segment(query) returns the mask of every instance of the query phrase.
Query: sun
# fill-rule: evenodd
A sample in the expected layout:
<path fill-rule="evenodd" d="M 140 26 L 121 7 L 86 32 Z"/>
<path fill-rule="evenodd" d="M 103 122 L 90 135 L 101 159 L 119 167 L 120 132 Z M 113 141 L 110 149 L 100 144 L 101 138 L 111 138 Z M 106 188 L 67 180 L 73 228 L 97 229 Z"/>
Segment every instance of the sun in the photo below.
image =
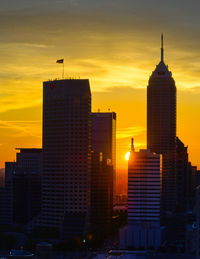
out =
<path fill-rule="evenodd" d="M 128 162 L 130 156 L 130 152 L 127 152 L 125 156 L 125 158 Z"/>

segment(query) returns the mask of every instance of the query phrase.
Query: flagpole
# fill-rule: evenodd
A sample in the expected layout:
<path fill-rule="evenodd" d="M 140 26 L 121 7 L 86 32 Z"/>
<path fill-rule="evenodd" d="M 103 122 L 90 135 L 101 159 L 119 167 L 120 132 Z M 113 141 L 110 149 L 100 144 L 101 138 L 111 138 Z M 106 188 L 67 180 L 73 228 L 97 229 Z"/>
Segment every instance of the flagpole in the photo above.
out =
<path fill-rule="evenodd" d="M 56 63 L 63 64 L 62 73 L 62 79 L 64 79 L 64 75 L 65 77 L 64 72 L 64 59 L 58 59 L 56 62 Z"/>
<path fill-rule="evenodd" d="M 64 58 L 63 60 L 63 75 L 62 76 L 64 80 Z"/>

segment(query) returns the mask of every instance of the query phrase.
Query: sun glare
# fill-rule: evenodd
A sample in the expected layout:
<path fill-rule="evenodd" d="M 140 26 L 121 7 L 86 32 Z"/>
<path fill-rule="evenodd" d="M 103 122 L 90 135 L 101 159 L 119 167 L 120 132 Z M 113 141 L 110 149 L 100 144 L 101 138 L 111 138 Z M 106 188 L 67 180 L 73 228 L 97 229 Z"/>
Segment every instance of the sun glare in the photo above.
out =
<path fill-rule="evenodd" d="M 127 152 L 125 156 L 125 158 L 128 162 L 130 156 L 130 152 Z"/>

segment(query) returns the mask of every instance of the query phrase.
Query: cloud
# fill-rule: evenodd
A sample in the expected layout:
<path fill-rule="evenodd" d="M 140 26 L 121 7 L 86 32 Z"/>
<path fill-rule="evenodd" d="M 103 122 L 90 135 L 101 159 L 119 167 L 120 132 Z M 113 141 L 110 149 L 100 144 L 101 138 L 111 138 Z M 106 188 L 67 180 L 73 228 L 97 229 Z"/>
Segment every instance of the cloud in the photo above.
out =
<path fill-rule="evenodd" d="M 39 121 L 6 121 L 0 120 L 0 129 L 3 130 L 11 130 L 15 136 L 16 137 L 30 136 L 33 137 L 41 138 L 41 122 Z"/>
<path fill-rule="evenodd" d="M 142 134 L 146 131 L 146 128 L 145 128 L 141 126 L 136 126 L 134 127 L 122 128 L 117 130 L 117 139 L 121 139 L 134 137 Z"/>

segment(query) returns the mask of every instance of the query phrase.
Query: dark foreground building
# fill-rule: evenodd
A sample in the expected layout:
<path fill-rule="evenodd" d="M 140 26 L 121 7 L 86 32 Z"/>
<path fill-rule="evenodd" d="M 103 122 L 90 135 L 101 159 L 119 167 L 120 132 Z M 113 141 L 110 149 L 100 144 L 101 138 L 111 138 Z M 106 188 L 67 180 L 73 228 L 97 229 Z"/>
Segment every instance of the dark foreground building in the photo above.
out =
<path fill-rule="evenodd" d="M 108 158 L 102 153 L 92 152 L 91 176 L 91 227 L 92 231 L 99 235 L 101 234 L 102 238 L 110 232 L 112 216 L 113 206 L 113 167 Z"/>
<path fill-rule="evenodd" d="M 152 152 L 163 155 L 163 165 L 162 188 L 162 212 L 164 215 L 168 215 L 175 210 L 176 205 L 177 201 L 176 194 L 176 165 L 175 161 L 176 155 L 176 89 L 175 82 L 170 71 L 168 69 L 164 62 L 163 51 L 163 39 L 162 37 L 161 57 L 161 61 L 156 67 L 156 69 L 152 72 L 147 89 L 147 148 Z"/>
<path fill-rule="evenodd" d="M 187 148 L 181 140 L 177 137 L 176 140 L 176 180 L 177 200 L 177 205 L 176 212 L 182 212 L 182 213 L 186 212 L 189 207 L 189 187 L 190 181 L 189 172 L 189 168 L 188 155 Z"/>
<path fill-rule="evenodd" d="M 116 180 L 116 113 L 114 112 L 99 112 L 95 113 L 92 113 L 92 151 L 97 152 L 102 152 L 106 158 L 107 159 L 109 159 L 113 167 L 113 193 L 115 196 Z"/>
<path fill-rule="evenodd" d="M 42 149 L 30 148 L 20 148 L 16 150 L 18 150 L 16 162 L 5 162 L 5 187 L 0 189 L 0 197 L 1 209 L 0 224 L 11 225 L 19 225 L 23 226 L 30 222 L 34 218 L 40 213 L 41 207 L 41 173 L 42 153 Z"/>
<path fill-rule="evenodd" d="M 42 194 L 42 212 L 40 220 L 40 226 L 58 229 L 61 238 L 69 238 L 80 237 L 88 230 L 89 224 L 90 198 L 90 175 L 91 153 L 91 97 L 89 81 L 77 79 L 57 80 L 44 82 L 43 87 L 43 171 Z"/>

